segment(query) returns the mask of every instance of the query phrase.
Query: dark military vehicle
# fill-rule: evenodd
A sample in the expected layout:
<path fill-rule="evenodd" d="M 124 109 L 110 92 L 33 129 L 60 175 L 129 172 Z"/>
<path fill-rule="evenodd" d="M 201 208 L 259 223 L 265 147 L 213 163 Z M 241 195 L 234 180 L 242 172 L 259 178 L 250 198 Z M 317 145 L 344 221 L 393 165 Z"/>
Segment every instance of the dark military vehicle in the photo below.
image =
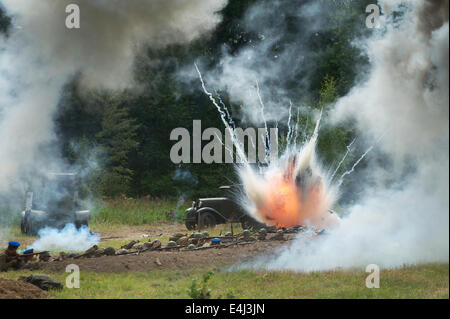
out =
<path fill-rule="evenodd" d="M 201 198 L 193 202 L 192 206 L 186 210 L 186 217 L 185 224 L 188 230 L 192 230 L 198 228 L 199 221 L 201 227 L 213 227 L 218 224 L 223 224 L 229 222 L 233 222 L 240 223 L 244 229 L 251 228 L 260 228 L 265 225 L 257 221 L 245 213 L 244 209 L 233 198 L 240 190 L 241 185 L 234 185 L 230 186 L 223 186 L 219 187 L 222 197 L 206 198 Z"/>
<path fill-rule="evenodd" d="M 27 193 L 26 205 L 25 209 L 22 213 L 21 224 L 21 229 L 22 233 L 30 235 L 37 235 L 39 230 L 46 227 L 61 229 L 67 224 L 72 223 L 78 228 L 84 225 L 87 226 L 90 218 L 90 210 L 81 210 L 81 204 L 78 196 L 77 181 L 76 174 L 70 173 L 50 173 L 33 186 L 33 191 Z"/>

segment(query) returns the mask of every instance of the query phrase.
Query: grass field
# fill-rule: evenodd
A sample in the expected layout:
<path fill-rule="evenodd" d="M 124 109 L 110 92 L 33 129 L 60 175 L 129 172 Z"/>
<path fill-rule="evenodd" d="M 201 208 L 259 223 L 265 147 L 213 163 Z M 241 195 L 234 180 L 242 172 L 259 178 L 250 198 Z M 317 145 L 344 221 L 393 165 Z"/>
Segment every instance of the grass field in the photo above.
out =
<path fill-rule="evenodd" d="M 369 289 L 365 287 L 365 279 L 368 274 L 361 270 L 311 273 L 307 274 L 288 272 L 243 271 L 231 272 L 215 270 L 205 289 L 210 289 L 211 298 L 255 298 L 260 299 L 283 298 L 449 298 L 449 264 L 429 264 L 398 269 L 382 270 L 380 276 L 380 288 Z M 80 289 L 73 289 L 65 288 L 61 291 L 51 291 L 51 298 L 191 298 L 190 289 L 193 282 L 200 283 L 202 276 L 211 269 L 191 269 L 189 270 L 156 270 L 143 273 L 137 272 L 133 273 L 115 274 L 80 272 Z M 27 275 L 31 272 L 20 271 L 16 272 L 0 273 L 1 277 L 15 279 L 22 275 Z M 48 273 L 65 284 L 66 273 Z"/>
<path fill-rule="evenodd" d="M 92 209 L 90 224 L 95 231 L 101 231 L 123 226 L 151 225 L 157 222 L 177 220 L 181 222 L 184 218 L 186 208 L 191 204 L 188 202 L 181 204 L 175 200 L 167 199 L 161 199 L 157 200 L 144 198 L 137 199 L 129 198 L 124 199 L 114 199 L 97 202 Z"/>
<path fill-rule="evenodd" d="M 210 298 L 385 298 L 449 298 L 449 263 L 402 267 L 398 269 L 387 269 L 380 271 L 380 289 L 367 289 L 364 282 L 368 275 L 363 269 L 328 272 L 306 273 L 298 273 L 283 271 L 242 271 L 230 272 L 222 269 L 200 268 L 190 268 L 181 270 L 167 269 L 152 270 L 147 272 L 129 272 L 118 274 L 81 271 L 80 289 L 65 288 L 61 291 L 52 291 L 50 298 L 192 298 L 193 283 L 201 287 L 202 277 L 210 271 L 215 271 L 204 288 L 210 291 Z M 162 223 L 172 224 L 175 220 L 172 216 L 178 216 L 178 221 L 182 223 L 184 211 L 190 204 L 179 205 L 173 200 L 125 199 L 104 201 L 95 205 L 89 227 L 95 232 L 106 232 L 123 228 L 127 231 L 133 230 L 137 236 Z M 29 237 L 21 234 L 19 225 L 15 224 L 7 228 L 9 240 L 13 239 L 31 244 L 38 237 Z M 122 238 L 99 243 L 103 247 L 111 246 L 118 248 L 129 241 Z M 206 230 L 213 236 L 230 231 L 230 225 L 220 225 L 215 228 Z M 30 271 L 0 273 L 1 278 L 15 279 L 23 275 L 30 275 Z M 68 273 L 47 273 L 64 284 Z M 166 242 L 171 234 L 165 232 L 159 239 Z M 233 226 L 236 234 L 243 230 L 237 224 Z"/>

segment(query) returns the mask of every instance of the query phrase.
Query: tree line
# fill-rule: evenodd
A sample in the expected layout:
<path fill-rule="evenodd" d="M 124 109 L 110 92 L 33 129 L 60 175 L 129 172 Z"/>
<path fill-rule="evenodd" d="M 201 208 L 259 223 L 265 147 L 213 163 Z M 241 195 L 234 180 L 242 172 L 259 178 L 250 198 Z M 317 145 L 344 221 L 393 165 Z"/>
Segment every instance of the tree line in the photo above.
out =
<path fill-rule="evenodd" d="M 95 161 L 98 165 L 88 176 L 86 183 L 91 191 L 100 196 L 114 197 L 124 195 L 135 197 L 146 196 L 170 197 L 182 195 L 188 197 L 217 195 L 218 186 L 236 182 L 233 164 L 188 164 L 176 165 L 170 161 L 170 149 L 175 142 L 169 140 L 170 133 L 173 128 L 182 127 L 192 130 L 193 120 L 201 120 L 204 127 L 216 127 L 224 131 L 223 123 L 207 97 L 199 90 L 193 90 L 178 80 L 177 73 L 181 65 L 193 64 L 197 57 L 208 57 L 211 69 L 220 61 L 222 48 L 225 44 L 232 54 L 241 51 L 255 35 L 247 32 L 240 22 L 249 6 L 268 0 L 229 0 L 228 4 L 222 11 L 223 20 L 209 37 L 184 46 L 175 45 L 159 50 L 148 49 L 143 56 L 136 57 L 134 76 L 140 90 L 125 90 L 121 91 L 93 90 L 87 92 L 81 89 L 81 77 L 76 75 L 66 84 L 55 119 L 62 157 L 70 164 L 84 167 Z M 306 100 L 312 108 L 324 109 L 324 117 L 337 98 L 346 94 L 355 83 L 357 72 L 367 67 L 367 62 L 351 41 L 369 31 L 363 28 L 365 17 L 365 6 L 372 1 L 362 0 L 358 1 L 332 1 L 336 11 L 330 13 L 330 18 L 333 22 L 331 28 L 319 31 L 317 35 L 308 40 L 308 47 L 315 52 L 308 63 L 315 65 L 309 77 Z M 346 151 L 346 147 L 354 137 L 354 131 L 350 123 L 346 126 L 322 128 L 318 146 L 318 153 L 325 165 L 334 166 Z M 7 35 L 12 21 L 0 7 L 0 32 Z M 280 146 L 287 133 L 286 125 L 279 123 Z M 302 127 L 308 125 L 306 117 L 294 118 Z M 225 95 L 224 100 L 232 110 L 238 110 L 240 105 L 233 105 Z M 340 170 L 345 170 L 352 159 L 350 155 Z M 296 88 L 294 83 L 290 89 L 295 97 Z M 293 26 L 292 32 L 302 32 L 298 27 Z M 147 63 L 153 60 L 159 63 Z"/>

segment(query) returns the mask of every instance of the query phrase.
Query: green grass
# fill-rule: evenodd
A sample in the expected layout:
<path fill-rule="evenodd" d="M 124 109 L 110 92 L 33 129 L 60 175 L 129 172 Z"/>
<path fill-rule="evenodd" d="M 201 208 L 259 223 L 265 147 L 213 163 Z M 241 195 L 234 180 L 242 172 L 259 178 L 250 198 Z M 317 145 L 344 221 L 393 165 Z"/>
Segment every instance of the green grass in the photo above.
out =
<path fill-rule="evenodd" d="M 365 287 L 365 279 L 368 274 L 361 270 L 308 273 L 308 274 L 288 272 L 244 271 L 233 272 L 216 271 L 208 282 L 207 287 L 211 292 L 211 298 L 255 298 L 260 299 L 269 298 L 449 298 L 449 264 L 431 264 L 393 269 L 380 270 L 380 289 L 369 289 Z M 113 274 L 86 272 L 81 272 L 79 289 L 71 289 L 65 288 L 61 291 L 51 291 L 52 298 L 189 298 L 189 290 L 194 279 L 199 284 L 204 274 L 212 269 L 201 269 L 177 270 L 156 270 L 142 273 L 138 272 L 119 274 Z M 29 271 L 0 273 L 1 278 L 17 279 L 20 275 L 29 275 Z M 65 283 L 66 273 L 48 273 L 52 277 Z"/>
<path fill-rule="evenodd" d="M 185 211 L 190 204 L 186 203 L 177 208 L 177 202 L 174 200 L 161 199 L 163 200 L 154 200 L 143 198 L 138 199 L 128 198 L 112 199 L 97 203 L 92 211 L 90 225 L 98 230 L 107 230 L 122 226 L 133 226 L 153 224 L 158 222 L 174 220 L 170 215 L 171 210 L 178 216 L 178 220 L 182 222 L 185 216 Z"/>

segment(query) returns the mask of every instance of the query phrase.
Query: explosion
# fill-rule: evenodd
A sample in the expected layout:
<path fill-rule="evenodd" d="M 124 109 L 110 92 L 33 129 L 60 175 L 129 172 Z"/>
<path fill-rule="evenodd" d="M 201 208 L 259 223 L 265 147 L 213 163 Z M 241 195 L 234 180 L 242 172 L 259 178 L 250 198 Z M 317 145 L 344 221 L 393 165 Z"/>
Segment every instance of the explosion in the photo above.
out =
<path fill-rule="evenodd" d="M 315 158 L 315 150 L 318 133 L 319 119 L 313 137 L 299 150 L 289 145 L 278 163 L 271 163 L 269 167 L 260 174 L 257 173 L 248 166 L 241 168 L 240 176 L 243 183 L 246 195 L 250 201 L 248 210 L 254 218 L 269 225 L 279 228 L 286 228 L 299 225 L 306 225 L 321 229 L 330 229 L 339 224 L 339 218 L 330 210 L 336 200 L 336 192 L 328 178 L 322 172 Z"/>
<path fill-rule="evenodd" d="M 213 95 L 207 90 L 201 73 L 198 66 L 194 64 L 204 92 L 220 113 L 223 124 L 231 132 L 233 143 L 240 158 L 244 160 L 244 164 L 237 166 L 239 175 L 245 191 L 242 201 L 247 211 L 253 218 L 270 226 L 281 228 L 303 225 L 321 229 L 331 229 L 339 224 L 339 217 L 330 210 L 335 201 L 337 193 L 328 177 L 323 173 L 315 158 L 315 151 L 322 112 L 316 123 L 313 135 L 309 141 L 299 150 L 292 133 L 293 131 L 290 125 L 290 117 L 288 122 L 289 130 L 287 137 L 287 146 L 284 155 L 277 161 L 271 161 L 267 169 L 258 173 L 253 170 L 246 158 L 243 146 L 234 134 L 232 128 L 233 121 L 227 108 L 219 96 L 220 106 Z M 267 135 L 266 148 L 266 157 L 270 157 L 270 139 Z M 257 93 L 263 114 L 264 107 L 257 83 Z M 266 131 L 267 133 L 267 122 L 265 122 Z M 227 121 L 225 114 L 229 117 Z"/>

